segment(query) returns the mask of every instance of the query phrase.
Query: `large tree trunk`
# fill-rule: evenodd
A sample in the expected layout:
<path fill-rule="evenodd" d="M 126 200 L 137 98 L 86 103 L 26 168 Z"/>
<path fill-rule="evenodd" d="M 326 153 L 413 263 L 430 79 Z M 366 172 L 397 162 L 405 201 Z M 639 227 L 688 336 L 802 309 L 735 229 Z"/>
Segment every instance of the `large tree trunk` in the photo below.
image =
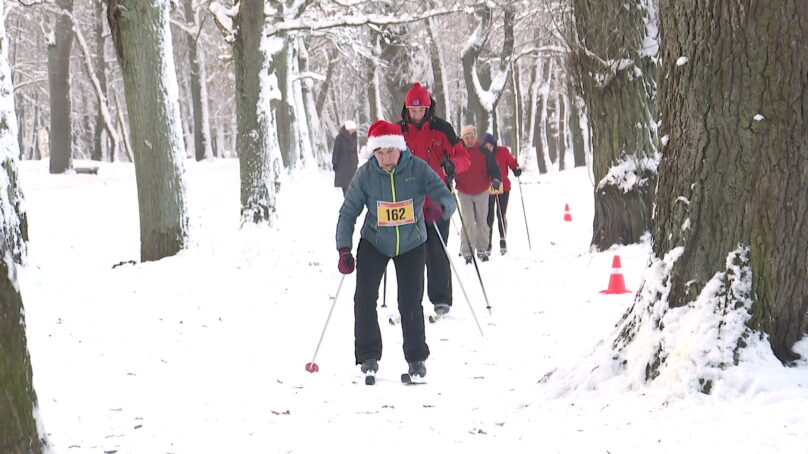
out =
<path fill-rule="evenodd" d="M 381 93 L 379 82 L 377 63 L 378 54 L 380 51 L 380 44 L 381 34 L 371 29 L 369 32 L 373 45 L 374 55 L 374 59 L 368 59 L 367 66 L 367 74 L 366 78 L 367 82 L 367 99 L 369 110 L 369 120 L 372 122 L 377 120 L 383 118 L 383 105 L 381 99 Z"/>
<path fill-rule="evenodd" d="M 547 140 L 546 119 L 548 115 L 547 109 L 549 89 L 553 72 L 554 61 L 551 57 L 542 65 L 543 59 L 539 56 L 534 67 L 533 76 L 533 82 L 530 88 L 531 103 L 530 120 L 530 131 L 529 135 L 535 154 L 538 169 L 542 174 L 547 172 L 550 161 L 546 146 Z"/>
<path fill-rule="evenodd" d="M 158 260 L 175 254 L 186 246 L 189 220 L 187 215 L 184 176 L 185 149 L 183 142 L 180 120 L 177 82 L 173 59 L 168 3 L 158 0 L 147 2 L 140 0 L 110 0 L 108 15 L 114 43 L 122 71 L 130 128 L 131 144 L 135 165 L 141 229 L 141 257 L 143 261 Z"/>
<path fill-rule="evenodd" d="M 301 36 L 298 43 L 299 54 L 299 65 L 300 73 L 305 76 L 301 81 L 302 85 L 301 87 L 304 111 L 305 115 L 305 121 L 309 127 L 309 141 L 318 167 L 322 169 L 330 169 L 330 159 L 327 158 L 327 148 L 324 129 L 321 125 L 321 121 L 315 105 L 313 89 L 313 80 L 308 76 L 309 68 L 309 56 L 305 41 Z"/>
<path fill-rule="evenodd" d="M 193 118 L 194 154 L 197 161 L 213 158 L 211 142 L 210 125 L 208 105 L 207 75 L 205 61 L 205 48 L 199 44 L 199 35 L 187 34 L 189 54 L 190 70 L 190 82 Z M 201 27 L 192 0 L 184 0 L 184 11 L 186 20 L 196 28 Z"/>
<path fill-rule="evenodd" d="M 433 85 L 431 88 L 431 94 L 437 102 L 437 109 L 435 112 L 438 117 L 445 119 L 450 119 L 450 109 L 446 74 L 447 66 L 443 55 L 443 51 L 438 41 L 441 35 L 436 32 L 438 26 L 436 18 L 429 18 L 425 20 L 426 29 L 429 40 L 428 45 L 433 76 Z"/>
<path fill-rule="evenodd" d="M 497 105 L 508 81 L 514 47 L 514 26 L 515 12 L 513 7 L 509 6 L 505 7 L 503 17 L 503 45 L 499 60 L 499 64 L 489 83 L 484 87 L 478 66 L 478 62 L 488 39 L 493 22 L 493 12 L 489 6 L 480 6 L 475 13 L 479 16 L 479 24 L 468 41 L 461 57 L 468 98 L 468 109 L 473 118 L 478 131 L 488 131 L 498 136 L 498 126 L 496 116 Z"/>
<path fill-rule="evenodd" d="M 629 244 L 637 242 L 644 233 L 650 230 L 653 192 L 656 186 L 656 110 L 654 105 L 655 67 L 652 54 L 645 47 L 656 37 L 646 37 L 646 21 L 654 20 L 639 0 L 632 0 L 625 4 L 595 0 L 574 0 L 575 20 L 579 42 L 575 61 L 582 66 L 576 72 L 582 75 L 582 88 L 592 131 L 593 171 L 596 181 L 592 246 L 604 250 L 615 244 Z"/>
<path fill-rule="evenodd" d="M 293 70 L 292 59 L 292 38 L 287 34 L 283 34 L 282 38 L 284 43 L 282 49 L 272 60 L 280 91 L 280 99 L 272 101 L 277 117 L 277 131 L 283 163 L 286 169 L 296 168 L 300 160 L 299 133 L 296 127 L 298 120 L 295 113 L 292 83 Z"/>
<path fill-rule="evenodd" d="M 23 197 L 17 183 L 16 157 L 19 153 L 19 144 L 17 140 L 17 123 L 14 108 L 14 93 L 8 61 L 8 44 L 4 20 L 0 20 L 0 109 L 0 189 L 0 278 L 0 452 L 12 454 L 37 454 L 42 452 L 46 444 L 39 434 L 35 417 L 37 410 L 37 397 L 33 387 L 31 362 L 27 346 L 24 310 L 17 280 L 16 266 L 21 260 L 21 255 L 25 245 L 25 213 L 23 209 Z M 0 18 L 5 18 L 5 1 L 0 0 Z"/>
<path fill-rule="evenodd" d="M 683 306 L 696 297 L 716 272 L 725 269 L 729 254 L 740 246 L 748 248 L 752 282 L 750 296 L 753 300 L 751 326 L 768 334 L 774 354 L 784 363 L 797 357 L 791 346 L 808 332 L 808 281 L 805 274 L 808 261 L 808 109 L 808 78 L 808 10 L 802 2 L 763 0 L 742 5 L 734 2 L 710 2 L 699 9 L 687 2 L 667 0 L 660 4 L 660 20 L 663 39 L 662 58 L 665 65 L 660 100 L 663 123 L 661 132 L 668 140 L 660 167 L 653 252 L 660 257 L 677 247 L 684 250 L 671 269 L 671 288 L 668 300 L 671 307 Z"/>
<path fill-rule="evenodd" d="M 106 67 L 104 47 L 105 43 L 103 20 L 102 21 L 104 5 L 102 0 L 97 0 L 94 5 L 97 16 L 95 23 L 95 73 L 104 97 L 108 92 L 107 88 Z M 94 128 L 93 147 L 91 154 L 91 159 L 97 161 L 103 160 L 105 147 L 104 134 L 106 125 L 102 110 L 99 106 L 96 116 Z M 110 156 L 110 162 L 114 161 L 114 157 Z M 112 154 L 116 150 L 111 150 Z M 102 100 L 98 100 L 99 104 Z"/>
<path fill-rule="evenodd" d="M 567 78 L 566 86 L 569 103 L 568 122 L 574 161 L 574 167 L 586 166 L 586 158 L 584 144 L 583 130 L 581 126 L 580 113 L 578 106 L 579 99 L 575 93 L 571 82 Z"/>
<path fill-rule="evenodd" d="M 241 0 L 235 22 L 237 30 L 233 44 L 235 67 L 237 134 L 236 147 L 240 165 L 241 197 L 241 223 L 266 223 L 271 225 L 276 217 L 275 195 L 279 184 L 277 177 L 280 170 L 280 161 L 276 158 L 279 147 L 274 113 L 270 106 L 270 98 L 277 93 L 278 88 L 270 77 L 272 65 L 272 56 L 266 52 L 269 47 L 268 41 L 282 38 L 264 36 L 265 17 L 263 0 Z"/>
<path fill-rule="evenodd" d="M 50 173 L 56 174 L 63 173 L 72 168 L 72 141 L 73 137 L 71 116 L 72 108 L 70 88 L 71 84 L 70 69 L 70 57 L 73 40 L 72 21 L 67 15 L 56 13 L 53 31 L 53 38 L 48 45 L 48 73 L 50 100 Z M 73 0 L 56 0 L 56 7 L 72 14 Z"/>

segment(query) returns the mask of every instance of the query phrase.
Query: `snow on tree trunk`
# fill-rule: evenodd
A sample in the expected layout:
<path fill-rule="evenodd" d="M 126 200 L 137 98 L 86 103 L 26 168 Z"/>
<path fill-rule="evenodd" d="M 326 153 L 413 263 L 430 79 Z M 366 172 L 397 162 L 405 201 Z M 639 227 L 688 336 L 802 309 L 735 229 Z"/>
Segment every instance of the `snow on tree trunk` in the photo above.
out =
<path fill-rule="evenodd" d="M 760 1 L 749 5 L 729 4 L 711 11 L 691 11 L 674 2 L 666 1 L 660 4 L 660 20 L 665 39 L 662 49 L 666 81 L 660 93 L 664 145 L 657 201 L 654 251 L 659 255 L 680 246 L 685 250 L 672 270 L 671 306 L 681 307 L 703 288 L 727 253 L 740 245 L 750 248 L 754 318 L 749 325 L 768 334 L 774 354 L 784 363 L 797 357 L 791 346 L 808 332 L 808 282 L 805 278 L 808 259 L 808 151 L 808 107 L 806 69 L 808 65 L 808 37 L 805 26 L 808 12 L 801 2 Z M 701 32 L 696 40 L 686 32 L 684 26 Z M 743 37 L 719 33 L 729 29 L 736 29 Z M 749 45 L 736 46 L 738 38 Z"/>
<path fill-rule="evenodd" d="M 241 223 L 265 223 L 271 226 L 276 218 L 276 193 L 279 186 L 278 176 L 281 170 L 275 112 L 270 106 L 280 99 L 277 78 L 271 70 L 273 59 L 283 45 L 283 39 L 278 37 L 266 37 L 265 29 L 264 0 L 240 0 L 235 20 L 237 28 L 233 43 L 235 69 L 237 132 L 236 147 L 240 165 L 241 199 Z"/>
<path fill-rule="evenodd" d="M 72 168 L 72 146 L 73 142 L 72 119 L 70 60 L 73 38 L 73 24 L 70 18 L 63 14 L 55 13 L 55 19 L 48 43 L 48 72 L 50 103 L 50 135 L 49 139 L 50 149 L 50 173 L 55 174 L 64 173 Z M 73 6 L 73 0 L 57 0 L 55 7 L 61 10 L 72 12 Z"/>
<path fill-rule="evenodd" d="M 299 46 L 300 40 L 298 34 L 293 34 L 290 38 L 289 43 L 291 50 L 290 54 L 291 56 L 290 66 L 292 69 L 293 78 L 291 86 L 292 92 L 291 98 L 297 122 L 295 127 L 298 131 L 298 138 L 302 167 L 308 169 L 314 169 L 317 164 L 315 160 L 311 141 L 309 120 L 306 111 L 303 96 L 303 80 L 302 82 L 299 61 Z"/>
<path fill-rule="evenodd" d="M 514 24 L 515 12 L 513 7 L 509 6 L 504 9 L 503 20 L 503 45 L 499 60 L 499 65 L 488 88 L 483 88 L 478 71 L 477 63 L 483 51 L 493 25 L 493 12 L 489 5 L 479 6 L 476 12 L 479 18 L 478 26 L 469 38 L 463 49 L 461 56 L 463 67 L 464 78 L 468 94 L 468 106 L 469 112 L 473 117 L 478 131 L 488 131 L 498 135 L 496 120 L 496 107 L 507 83 L 510 70 L 514 47 Z"/>
<path fill-rule="evenodd" d="M 4 20 L 0 20 L 0 161 L 0 233 L 2 237 L 0 244 L 0 452 L 14 454 L 42 453 L 46 446 L 44 431 L 38 424 L 38 406 L 36 393 L 33 387 L 31 362 L 27 346 L 25 313 L 17 279 L 16 267 L 25 248 L 24 236 L 25 214 L 22 208 L 23 197 L 18 185 L 16 161 L 20 151 L 19 147 L 11 70 L 8 61 L 8 42 Z M 5 1 L 0 0 L 0 18 L 5 18 Z"/>
<path fill-rule="evenodd" d="M 650 230 L 653 198 L 656 182 L 657 139 L 655 93 L 656 18 L 654 10 L 643 5 L 646 0 L 633 0 L 623 4 L 593 0 L 574 0 L 574 8 L 576 31 L 580 42 L 575 60 L 581 67 L 576 72 L 581 75 L 583 94 L 589 116 L 594 152 L 593 170 L 596 181 L 592 245 L 602 251 L 616 244 L 629 244 L 638 242 L 643 234 Z"/>
<path fill-rule="evenodd" d="M 94 10 L 97 16 L 97 20 L 95 20 L 95 75 L 104 96 L 106 96 L 107 92 L 106 62 L 104 58 L 104 46 L 106 39 L 104 35 L 104 21 L 102 20 L 104 9 L 104 2 L 97 0 L 94 4 Z M 93 144 L 93 149 L 91 155 L 92 160 L 100 161 L 104 158 L 106 146 L 104 138 L 104 134 L 106 123 L 100 107 L 99 107 L 96 114 L 94 129 Z M 111 157 L 110 162 L 115 161 Z"/>
<path fill-rule="evenodd" d="M 302 95 L 306 122 L 309 126 L 309 136 L 315 159 L 318 167 L 322 169 L 330 169 L 330 160 L 327 155 L 327 147 L 324 129 L 321 125 L 322 124 L 315 104 L 313 89 L 313 82 L 311 77 L 305 77 L 302 81 Z M 302 37 L 299 40 L 299 65 L 301 74 L 307 74 L 309 70 L 309 56 L 305 41 Z"/>
<path fill-rule="evenodd" d="M 566 83 L 567 99 L 569 100 L 568 117 L 568 126 L 570 137 L 574 166 L 577 167 L 586 166 L 586 161 L 583 131 L 580 118 L 581 110 L 579 107 L 579 99 L 575 93 L 571 82 L 568 79 Z"/>
<path fill-rule="evenodd" d="M 537 163 L 537 167 L 540 173 L 546 173 L 550 167 L 550 163 L 549 152 L 547 148 L 547 133 L 546 129 L 547 107 L 547 101 L 554 63 L 553 59 L 548 59 L 544 65 L 541 55 L 537 59 L 533 76 L 533 83 L 530 88 L 531 101 L 530 130 L 529 135 L 532 147 L 534 149 Z"/>
<path fill-rule="evenodd" d="M 169 24 L 169 4 L 168 0 L 136 1 L 111 0 L 109 6 L 110 27 L 122 71 L 130 129 L 131 143 L 136 172 L 141 232 L 141 261 L 155 260 L 174 255 L 186 246 L 189 221 L 186 209 L 186 192 L 184 178 L 185 149 L 182 136 L 177 83 Z"/>
<path fill-rule="evenodd" d="M 278 135 L 282 160 L 285 168 L 289 170 L 297 168 L 301 155 L 298 125 L 294 103 L 293 79 L 294 73 L 292 39 L 288 34 L 280 34 L 284 46 L 272 57 L 281 97 L 271 101 L 275 107 Z"/>
<path fill-rule="evenodd" d="M 746 390 L 750 375 L 777 362 L 774 357 L 787 364 L 798 357 L 792 348 L 808 331 L 808 282 L 805 278 L 808 249 L 808 169 L 805 159 L 808 143 L 805 69 L 808 65 L 807 11 L 795 2 L 762 1 L 744 5 L 724 3 L 712 9 L 694 9 L 677 0 L 665 0 L 659 4 L 663 74 L 660 87 L 663 142 L 653 234 L 653 255 L 634 303 L 618 324 L 611 341 L 601 343 L 587 361 L 578 361 L 576 367 L 552 373 L 544 379 L 560 394 L 579 388 L 624 387 L 641 389 L 650 386 L 675 396 L 694 392 L 736 394 Z M 743 35 L 727 35 L 722 31 L 731 29 Z M 739 38 L 749 45 L 734 45 Z"/>

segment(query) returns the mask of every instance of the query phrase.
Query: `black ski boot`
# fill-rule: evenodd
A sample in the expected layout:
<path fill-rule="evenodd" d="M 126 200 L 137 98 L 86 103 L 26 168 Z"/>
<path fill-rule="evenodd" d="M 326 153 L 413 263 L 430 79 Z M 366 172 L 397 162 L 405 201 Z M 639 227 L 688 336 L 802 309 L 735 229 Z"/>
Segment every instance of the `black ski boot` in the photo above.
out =
<path fill-rule="evenodd" d="M 413 361 L 408 363 L 408 373 L 401 374 L 401 379 L 402 383 L 409 385 L 415 384 L 419 384 L 426 383 L 422 380 L 426 374 L 426 369 L 424 361 Z"/>
<path fill-rule="evenodd" d="M 365 385 L 371 385 L 375 384 L 375 375 L 378 370 L 378 361 L 375 359 L 368 359 L 361 362 L 360 369 L 363 374 L 365 374 Z"/>

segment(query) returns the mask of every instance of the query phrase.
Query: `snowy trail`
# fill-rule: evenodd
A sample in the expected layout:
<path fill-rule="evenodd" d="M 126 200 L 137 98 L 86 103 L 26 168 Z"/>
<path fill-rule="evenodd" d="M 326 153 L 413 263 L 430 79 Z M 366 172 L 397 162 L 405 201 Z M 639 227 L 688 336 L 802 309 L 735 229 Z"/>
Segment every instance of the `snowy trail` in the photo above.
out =
<path fill-rule="evenodd" d="M 426 325 L 430 354 L 426 386 L 403 386 L 398 379 L 406 367 L 401 350 L 401 328 L 386 323 L 395 310 L 379 310 L 384 349 L 376 386 L 366 386 L 353 359 L 353 296 L 355 275 L 347 276 L 317 358 L 320 373 L 306 373 L 339 281 L 333 235 L 341 196 L 328 173 L 303 173 L 284 181 L 278 208 L 282 217 L 275 228 L 238 228 L 238 162 L 188 163 L 193 246 L 177 256 L 156 262 L 111 268 L 116 263 L 137 258 L 139 249 L 134 174 L 131 165 L 102 165 L 99 177 L 47 175 L 47 161 L 21 163 L 30 219 L 31 245 L 29 263 L 20 273 L 34 374 L 43 421 L 57 453 L 202 453 L 247 452 L 309 453 L 355 449 L 393 453 L 424 449 L 428 452 L 648 452 L 669 452 L 699 446 L 771 447 L 768 441 L 739 436 L 722 445 L 712 442 L 714 434 L 730 434 L 732 421 L 711 428 L 704 420 L 721 422 L 726 412 L 750 414 L 744 405 L 789 414 L 808 403 L 806 393 L 779 396 L 770 393 L 736 402 L 695 399 L 669 403 L 630 393 L 548 399 L 536 382 L 551 369 L 577 360 L 611 332 L 615 322 L 632 301 L 632 295 L 599 295 L 607 283 L 613 254 L 620 253 L 628 287 L 635 291 L 647 259 L 647 244 L 601 253 L 589 252 L 592 212 L 591 185 L 584 170 L 523 179 L 533 250 L 528 250 L 518 192 L 511 197 L 509 254 L 479 265 L 493 311 L 488 315 L 474 268 L 457 258 L 459 238 L 453 230 L 448 246 L 486 336 L 482 338 L 456 282 L 454 308 L 446 320 Z M 785 424 L 784 447 L 808 441 L 804 416 L 759 422 L 772 431 Z M 387 303 L 395 308 L 395 272 L 389 266 Z M 562 222 L 564 203 L 571 205 L 574 222 Z M 688 440 L 674 435 L 683 427 L 694 435 Z"/>

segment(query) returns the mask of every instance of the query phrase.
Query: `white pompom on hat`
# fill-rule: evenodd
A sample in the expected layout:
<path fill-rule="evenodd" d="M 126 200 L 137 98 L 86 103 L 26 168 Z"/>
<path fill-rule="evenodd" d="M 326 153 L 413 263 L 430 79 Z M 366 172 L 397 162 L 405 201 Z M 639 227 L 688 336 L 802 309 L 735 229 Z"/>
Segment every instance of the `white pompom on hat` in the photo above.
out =
<path fill-rule="evenodd" d="M 396 148 L 400 150 L 406 149 L 406 142 L 402 134 L 401 128 L 399 124 L 395 124 L 382 120 L 378 120 L 371 125 L 368 130 L 368 135 L 367 146 L 368 150 L 373 151 L 379 148 Z"/>

